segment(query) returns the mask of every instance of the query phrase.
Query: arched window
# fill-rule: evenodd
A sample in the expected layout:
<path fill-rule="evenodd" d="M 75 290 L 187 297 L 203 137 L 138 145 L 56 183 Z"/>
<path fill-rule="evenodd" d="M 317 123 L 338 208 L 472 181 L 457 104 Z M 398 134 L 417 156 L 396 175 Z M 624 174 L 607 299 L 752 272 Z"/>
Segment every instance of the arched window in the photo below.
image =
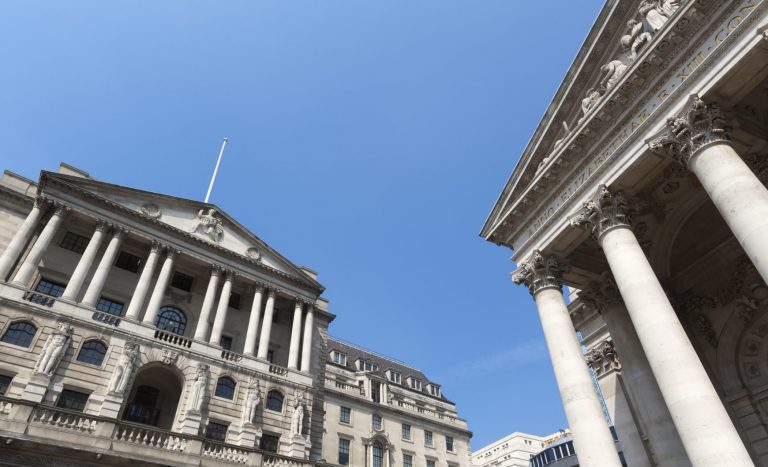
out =
<path fill-rule="evenodd" d="M 77 361 L 94 365 L 101 366 L 107 351 L 107 346 L 100 341 L 94 339 L 85 342 L 81 348 L 76 359 Z"/>
<path fill-rule="evenodd" d="M 278 390 L 272 390 L 268 392 L 265 408 L 270 410 L 278 412 L 282 412 L 283 401 L 284 397 Z"/>
<path fill-rule="evenodd" d="M 19 321 L 21 322 L 16 322 L 10 325 L 5 332 L 0 340 L 1 341 L 6 343 L 23 347 L 29 347 L 35 335 L 37 330 L 36 326 L 29 322 L 25 321 Z"/>
<path fill-rule="evenodd" d="M 232 400 L 234 399 L 234 395 L 236 383 L 231 377 L 223 376 L 218 379 L 215 391 L 216 396 Z"/>
<path fill-rule="evenodd" d="M 186 327 L 187 320 L 185 314 L 179 309 L 172 307 L 162 307 L 158 315 L 156 326 L 159 329 L 171 332 L 176 334 L 183 335 Z"/>
<path fill-rule="evenodd" d="M 373 444 L 373 467 L 383 467 L 384 451 L 383 447 L 381 443 L 376 440 Z"/>

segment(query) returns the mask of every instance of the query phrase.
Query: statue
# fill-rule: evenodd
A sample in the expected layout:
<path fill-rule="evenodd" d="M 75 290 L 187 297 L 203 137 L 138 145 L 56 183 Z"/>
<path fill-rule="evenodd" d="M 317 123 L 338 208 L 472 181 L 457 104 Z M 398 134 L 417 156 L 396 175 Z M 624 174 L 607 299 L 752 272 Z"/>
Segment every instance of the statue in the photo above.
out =
<path fill-rule="evenodd" d="M 209 210 L 201 209 L 196 216 L 197 223 L 192 232 L 209 237 L 213 242 L 220 242 L 223 236 L 224 231 L 221 219 L 216 216 L 216 210 L 212 208 L 208 209 Z"/>
<path fill-rule="evenodd" d="M 209 367 L 205 364 L 198 364 L 195 380 L 190 391 L 187 402 L 187 412 L 197 413 L 201 412 L 209 380 Z"/>
<path fill-rule="evenodd" d="M 303 398 L 297 391 L 294 401 L 293 411 L 291 421 L 291 434 L 294 436 L 301 436 L 303 427 L 304 411 Z"/>
<path fill-rule="evenodd" d="M 639 7 L 639 13 L 644 17 L 647 24 L 653 33 L 662 28 L 669 18 L 663 11 L 660 0 L 643 0 Z"/>
<path fill-rule="evenodd" d="M 123 352 L 119 358 L 108 386 L 107 390 L 109 394 L 122 395 L 133 373 L 135 361 L 139 354 L 139 344 L 129 342 L 124 345 Z"/>
<path fill-rule="evenodd" d="M 628 67 L 620 60 L 616 59 L 601 67 L 601 74 L 600 87 L 606 90 L 610 90 L 620 79 Z"/>
<path fill-rule="evenodd" d="M 35 367 L 36 372 L 48 375 L 52 375 L 65 353 L 69 345 L 74 328 L 68 324 L 62 322 L 58 324 L 58 329 L 51 334 L 44 345 L 39 359 Z"/>
<path fill-rule="evenodd" d="M 241 419 L 242 424 L 250 423 L 254 423 L 257 408 L 261 401 L 261 396 L 259 388 L 258 381 L 255 381 L 248 391 L 246 396 Z"/>
<path fill-rule="evenodd" d="M 602 96 L 602 90 L 598 89 L 590 88 L 587 92 L 586 98 L 582 99 L 581 105 L 583 114 L 583 116 L 578 120 L 577 124 L 581 124 L 584 120 L 589 112 L 599 101 Z"/>
<path fill-rule="evenodd" d="M 639 53 L 645 45 L 651 41 L 652 37 L 651 33 L 647 31 L 644 31 L 644 25 L 633 18 L 627 22 L 627 33 L 621 38 L 620 42 L 629 60 L 634 61 Z"/>

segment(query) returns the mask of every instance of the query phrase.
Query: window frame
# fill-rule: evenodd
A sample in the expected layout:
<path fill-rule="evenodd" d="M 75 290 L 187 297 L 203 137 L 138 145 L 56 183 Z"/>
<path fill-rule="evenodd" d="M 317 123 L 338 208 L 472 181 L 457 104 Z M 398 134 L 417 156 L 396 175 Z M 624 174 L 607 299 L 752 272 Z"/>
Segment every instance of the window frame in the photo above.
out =
<path fill-rule="evenodd" d="M 96 305 L 95 309 L 102 312 L 115 316 L 122 317 L 123 313 L 125 310 L 125 303 L 110 299 L 102 295 Z M 115 313 L 114 311 L 118 311 L 116 307 L 119 307 L 119 312 Z"/>
<path fill-rule="evenodd" d="M 455 440 L 453 436 L 446 435 L 445 437 L 446 447 L 446 451 L 451 453 L 455 452 Z"/>
<path fill-rule="evenodd" d="M 340 406 L 339 417 L 339 423 L 347 425 L 352 425 L 352 408 L 345 406 Z"/>
<path fill-rule="evenodd" d="M 210 440 L 215 442 L 226 443 L 227 435 L 230 424 L 226 422 L 224 422 L 217 420 L 209 420 L 205 428 L 203 436 L 205 439 Z M 210 429 L 215 427 L 215 430 Z"/>
<path fill-rule="evenodd" d="M 179 290 L 187 292 L 191 292 L 196 278 L 192 275 L 184 273 L 180 271 L 176 270 L 174 272 L 169 285 Z"/>
<path fill-rule="evenodd" d="M 382 431 L 383 429 L 383 418 L 380 414 L 376 413 L 372 414 L 372 419 L 371 426 L 372 424 L 372 429 L 376 431 Z"/>
<path fill-rule="evenodd" d="M 75 358 L 76 362 L 99 368 L 103 366 L 107 353 L 109 349 L 109 345 L 100 340 L 95 338 L 91 338 L 83 341 Z M 81 359 L 84 351 L 89 352 L 95 352 L 102 357 L 99 359 L 89 360 Z M 89 344 L 93 345 L 94 344 L 100 345 L 103 349 L 103 353 L 92 348 L 86 348 Z M 87 354 L 84 358 L 90 358 Z"/>
<path fill-rule="evenodd" d="M 347 355 L 344 353 L 340 352 L 334 349 L 331 353 L 331 359 L 333 363 L 342 366 L 346 367 L 347 363 Z"/>
<path fill-rule="evenodd" d="M 66 289 L 66 285 L 56 281 L 51 280 L 45 277 L 41 277 L 35 286 L 34 291 L 50 297 L 57 298 L 61 297 Z M 45 286 L 42 284 L 49 285 L 48 290 L 41 290 L 41 286 Z"/>
<path fill-rule="evenodd" d="M 35 323 L 30 320 L 23 319 L 11 322 L 10 322 L 3 332 L 2 336 L 0 336 L 0 341 L 4 344 L 11 345 L 15 347 L 20 348 L 30 349 L 33 347 L 39 328 Z M 16 342 L 9 342 L 6 337 L 13 327 L 18 325 L 27 325 L 34 330 L 30 337 L 29 336 L 29 341 L 26 346 L 20 344 Z M 25 329 L 24 334 L 29 335 L 29 331 Z"/>
<path fill-rule="evenodd" d="M 127 271 L 133 274 L 137 274 L 141 270 L 144 263 L 144 258 L 138 255 L 136 255 L 125 250 L 120 250 L 114 263 L 114 267 Z"/>
<path fill-rule="evenodd" d="M 92 237 L 87 237 L 68 229 L 61 238 L 58 244 L 60 248 L 67 250 L 79 255 L 82 255 L 85 251 Z"/>
<path fill-rule="evenodd" d="M 11 375 L 3 373 L 0 373 L 0 396 L 6 396 L 12 384 L 15 375 Z"/>
<path fill-rule="evenodd" d="M 161 306 L 155 321 L 155 327 L 161 330 L 182 336 L 184 336 L 188 322 L 187 318 L 186 313 L 182 310 L 173 306 Z M 164 318 L 163 313 L 167 311 L 173 311 L 178 312 L 183 320 L 179 321 L 181 328 L 181 332 L 177 332 L 177 330 L 173 330 L 169 329 L 164 325 L 162 328 L 160 325 L 160 320 Z M 165 323 L 169 322 L 167 319 Z"/>
<path fill-rule="evenodd" d="M 285 398 L 284 394 L 280 391 L 276 389 L 270 389 L 267 393 L 264 406 L 265 410 L 268 410 L 275 413 L 282 413 L 285 406 Z M 278 395 L 279 397 L 280 408 L 276 409 L 270 406 L 272 401 L 276 400 L 272 395 Z"/>
<path fill-rule="evenodd" d="M 89 400 L 91 393 L 80 391 L 74 389 L 70 389 L 65 387 L 58 395 L 55 407 L 78 412 L 83 413 L 86 406 Z M 75 402 L 75 407 L 63 405 L 65 401 L 64 397 L 69 396 L 73 396 L 76 395 L 78 396 L 71 400 Z M 77 407 L 81 402 L 82 407 Z M 85 396 L 84 400 L 79 396 Z M 77 400 L 79 398 L 82 400 Z"/>
<path fill-rule="evenodd" d="M 349 466 L 351 458 L 351 440 L 340 436 L 338 446 L 338 464 L 344 466 Z M 346 463 L 343 458 L 342 455 L 346 455 Z M 343 445 L 347 446 L 345 448 L 346 452 L 344 452 Z"/>
<path fill-rule="evenodd" d="M 214 396 L 218 398 L 234 401 L 236 396 L 237 382 L 235 379 L 228 375 L 223 375 L 218 377 L 214 391 Z M 225 393 L 220 393 L 220 388 L 222 392 L 223 390 L 230 391 L 232 392 L 230 397 L 229 392 Z M 231 388 L 229 385 L 231 382 Z"/>
<path fill-rule="evenodd" d="M 424 430 L 424 443 L 426 447 L 434 447 L 434 434 L 432 431 L 428 430 Z"/>
<path fill-rule="evenodd" d="M 260 440 L 259 445 L 259 449 L 267 452 L 274 453 L 278 453 L 280 445 L 280 436 L 275 434 L 267 433 L 263 433 Z M 274 441 L 274 450 L 266 448 L 265 440 Z"/>
<path fill-rule="evenodd" d="M 401 430 L 402 439 L 408 441 L 412 441 L 412 427 L 410 424 L 402 423 Z"/>

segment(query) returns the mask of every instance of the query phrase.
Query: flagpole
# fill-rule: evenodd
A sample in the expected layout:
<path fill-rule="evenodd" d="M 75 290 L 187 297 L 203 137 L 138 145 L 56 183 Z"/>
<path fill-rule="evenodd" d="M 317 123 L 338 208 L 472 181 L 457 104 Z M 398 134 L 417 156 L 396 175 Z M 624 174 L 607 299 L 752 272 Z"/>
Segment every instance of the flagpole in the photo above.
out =
<path fill-rule="evenodd" d="M 215 167 L 208 189 L 204 202 L 208 204 L 212 190 L 217 174 L 223 154 L 226 146 L 228 142 L 228 138 L 224 138 L 217 160 Z"/>

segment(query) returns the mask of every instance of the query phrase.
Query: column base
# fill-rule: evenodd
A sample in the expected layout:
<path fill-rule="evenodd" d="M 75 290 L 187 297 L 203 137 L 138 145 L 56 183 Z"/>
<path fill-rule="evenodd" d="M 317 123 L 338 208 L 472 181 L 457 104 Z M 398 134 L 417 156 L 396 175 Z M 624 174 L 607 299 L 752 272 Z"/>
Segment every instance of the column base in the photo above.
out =
<path fill-rule="evenodd" d="M 27 383 L 21 396 L 21 399 L 27 401 L 37 403 L 41 403 L 45 395 L 50 384 L 51 376 L 37 372 L 32 375 Z"/>

